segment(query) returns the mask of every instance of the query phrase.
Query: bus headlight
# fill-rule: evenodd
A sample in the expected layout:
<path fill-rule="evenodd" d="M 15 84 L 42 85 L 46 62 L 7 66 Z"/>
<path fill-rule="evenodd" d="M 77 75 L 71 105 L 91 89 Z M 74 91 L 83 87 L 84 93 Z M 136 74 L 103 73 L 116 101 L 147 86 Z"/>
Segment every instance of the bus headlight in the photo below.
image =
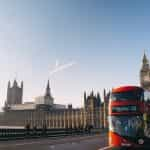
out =
<path fill-rule="evenodd" d="M 143 143 L 144 145 L 144 140 L 143 139 L 139 139 L 138 142 L 138 143 L 142 145 Z"/>

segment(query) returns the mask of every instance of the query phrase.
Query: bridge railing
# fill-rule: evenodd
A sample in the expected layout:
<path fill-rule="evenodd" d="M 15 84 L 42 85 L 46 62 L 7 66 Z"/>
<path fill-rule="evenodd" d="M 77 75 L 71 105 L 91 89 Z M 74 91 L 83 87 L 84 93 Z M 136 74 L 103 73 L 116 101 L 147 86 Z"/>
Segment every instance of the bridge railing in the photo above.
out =
<path fill-rule="evenodd" d="M 48 137 L 57 137 L 73 135 L 81 135 L 94 134 L 102 132 L 102 130 L 98 129 L 89 129 L 91 130 L 83 129 L 68 129 L 70 128 L 64 129 L 65 128 L 61 129 L 0 129 L 0 140 L 7 140 L 20 139 L 31 138 Z"/>

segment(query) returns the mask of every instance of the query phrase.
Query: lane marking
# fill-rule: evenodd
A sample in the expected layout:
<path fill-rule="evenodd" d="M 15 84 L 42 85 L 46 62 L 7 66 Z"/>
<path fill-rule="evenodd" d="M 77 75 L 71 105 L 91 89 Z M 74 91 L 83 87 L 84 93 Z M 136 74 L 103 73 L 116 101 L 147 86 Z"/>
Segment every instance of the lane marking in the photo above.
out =
<path fill-rule="evenodd" d="M 21 146 L 28 145 L 37 144 L 41 144 L 40 140 L 39 142 L 32 142 L 26 143 L 14 144 L 16 146 Z"/>
<path fill-rule="evenodd" d="M 22 143 L 18 144 L 20 143 L 16 144 L 4 145 L 0 145 L 0 148 L 4 147 L 15 146 L 21 146 L 28 145 L 37 144 L 41 144 L 40 140 L 39 142 L 34 142 Z"/>
<path fill-rule="evenodd" d="M 107 147 L 103 147 L 97 150 L 106 150 L 112 147 L 110 146 L 105 146 Z"/>
<path fill-rule="evenodd" d="M 55 149 L 55 145 L 51 145 L 50 147 L 51 149 Z"/>
<path fill-rule="evenodd" d="M 77 142 L 71 142 L 72 146 L 73 145 L 77 144 Z"/>

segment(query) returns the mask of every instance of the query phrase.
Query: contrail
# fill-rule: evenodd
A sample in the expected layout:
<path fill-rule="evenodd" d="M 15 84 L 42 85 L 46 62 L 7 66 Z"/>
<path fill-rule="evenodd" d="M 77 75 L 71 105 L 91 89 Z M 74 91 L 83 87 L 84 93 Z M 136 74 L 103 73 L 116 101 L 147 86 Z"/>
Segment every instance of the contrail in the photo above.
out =
<path fill-rule="evenodd" d="M 50 72 L 50 75 L 52 75 L 57 72 L 61 71 L 70 67 L 76 64 L 76 62 L 72 62 L 65 64 L 57 67 L 57 65 L 55 69 Z"/>

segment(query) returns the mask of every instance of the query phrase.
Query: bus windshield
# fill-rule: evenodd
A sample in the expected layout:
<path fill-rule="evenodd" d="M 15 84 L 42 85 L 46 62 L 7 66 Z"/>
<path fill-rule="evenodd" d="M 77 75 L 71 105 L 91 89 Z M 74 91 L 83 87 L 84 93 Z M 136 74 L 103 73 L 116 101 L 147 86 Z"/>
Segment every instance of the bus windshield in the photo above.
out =
<path fill-rule="evenodd" d="M 143 101 L 144 99 L 144 95 L 142 90 L 134 90 L 132 91 L 120 92 L 112 93 L 111 96 L 111 101 L 122 100 L 120 101 L 133 100 L 138 100 Z"/>
<path fill-rule="evenodd" d="M 138 115 L 138 116 L 111 116 L 109 118 L 109 126 L 110 130 L 122 136 L 132 137 L 133 138 L 137 137 L 141 136 L 140 137 L 144 136 L 143 120 L 143 117 Z"/>

